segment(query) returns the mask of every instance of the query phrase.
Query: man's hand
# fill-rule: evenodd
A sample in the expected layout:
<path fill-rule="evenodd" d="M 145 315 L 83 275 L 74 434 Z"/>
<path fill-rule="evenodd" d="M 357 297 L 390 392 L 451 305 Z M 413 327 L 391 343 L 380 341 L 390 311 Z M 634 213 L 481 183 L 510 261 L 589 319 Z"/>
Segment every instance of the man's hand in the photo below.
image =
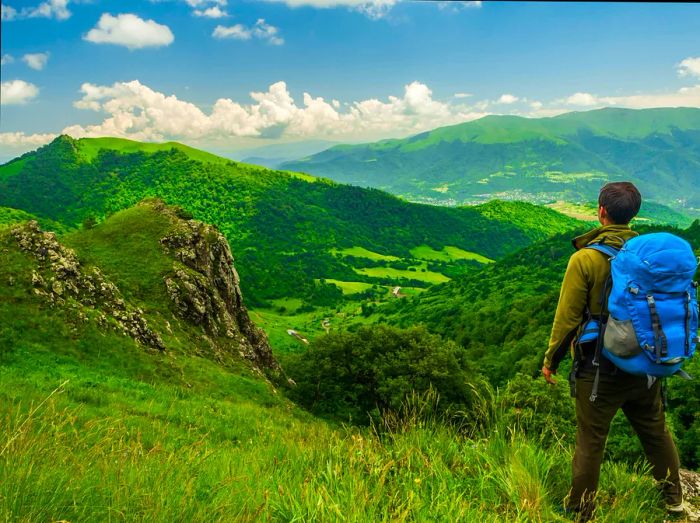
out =
<path fill-rule="evenodd" d="M 556 380 L 553 377 L 554 374 L 556 374 L 556 370 L 551 370 L 545 366 L 543 366 L 542 369 L 542 373 L 547 383 L 554 385 L 556 384 Z"/>

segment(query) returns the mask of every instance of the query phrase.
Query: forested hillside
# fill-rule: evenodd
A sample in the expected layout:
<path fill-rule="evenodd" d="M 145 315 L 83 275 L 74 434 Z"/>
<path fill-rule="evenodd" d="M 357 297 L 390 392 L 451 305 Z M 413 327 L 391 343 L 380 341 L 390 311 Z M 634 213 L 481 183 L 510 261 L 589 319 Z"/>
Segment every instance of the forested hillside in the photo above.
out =
<path fill-rule="evenodd" d="M 523 199 L 545 203 L 553 200 L 584 201 L 594 200 L 602 183 L 608 180 L 626 179 L 636 183 L 649 200 L 687 210 L 700 209 L 700 198 L 695 190 L 700 169 L 700 109 L 692 108 L 630 110 L 607 108 L 593 111 L 568 113 L 552 118 L 525 118 L 513 116 L 488 116 L 478 120 L 438 129 L 400 140 L 386 140 L 370 144 L 336 146 L 307 158 L 284 164 L 283 168 L 306 172 L 365 187 L 375 187 L 413 199 L 458 204 L 497 197 Z"/>
<path fill-rule="evenodd" d="M 498 204 L 507 219 L 498 216 L 493 203 L 483 207 L 450 209 L 408 203 L 382 192 L 338 184 L 324 179 L 240 164 L 177 144 L 146 144 L 116 139 L 75 139 L 63 135 L 48 145 L 0 167 L 0 204 L 69 226 L 90 225 L 147 197 L 159 197 L 171 204 L 177 204 L 197 218 L 217 225 L 226 235 L 236 255 L 245 293 L 255 305 L 279 297 L 300 297 L 311 303 L 331 304 L 342 298 L 341 289 L 319 280 L 331 279 L 342 282 L 397 284 L 424 287 L 436 281 L 445 281 L 444 270 L 430 271 L 425 258 L 415 254 L 415 248 L 438 252 L 447 246 L 458 249 L 463 257 L 496 259 L 555 232 L 569 229 L 579 222 L 550 210 L 525 204 Z M 356 248 L 395 259 L 386 270 L 380 270 L 360 256 L 350 257 Z"/>

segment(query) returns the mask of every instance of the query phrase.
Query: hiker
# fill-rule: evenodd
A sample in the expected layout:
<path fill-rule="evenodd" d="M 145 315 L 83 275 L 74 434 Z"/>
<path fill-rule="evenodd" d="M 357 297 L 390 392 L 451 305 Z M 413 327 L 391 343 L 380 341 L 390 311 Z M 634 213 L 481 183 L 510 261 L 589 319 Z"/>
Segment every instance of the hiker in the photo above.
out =
<path fill-rule="evenodd" d="M 583 325 L 586 319 L 595 318 L 605 323 L 606 298 L 602 297 L 606 293 L 611 269 L 610 257 L 587 246 L 601 244 L 619 249 L 628 240 L 638 235 L 628 226 L 641 207 L 641 194 L 631 182 L 607 183 L 600 191 L 598 203 L 598 218 L 602 226 L 574 239 L 573 244 L 576 251 L 570 258 L 561 288 L 560 296 L 542 372 L 548 384 L 555 384 L 554 376 L 562 359 L 571 350 L 574 362 L 570 383 L 576 406 L 577 427 L 576 444 L 572 467 L 573 473 L 571 489 L 563 510 L 582 522 L 591 519 L 595 506 L 594 499 L 598 484 L 601 464 L 611 421 L 620 407 L 637 434 L 652 467 L 653 475 L 659 484 L 669 513 L 682 513 L 684 509 L 679 472 L 679 457 L 674 443 L 665 423 L 661 380 L 625 373 L 603 355 L 596 353 L 597 337 L 589 342 L 584 341 Z"/>

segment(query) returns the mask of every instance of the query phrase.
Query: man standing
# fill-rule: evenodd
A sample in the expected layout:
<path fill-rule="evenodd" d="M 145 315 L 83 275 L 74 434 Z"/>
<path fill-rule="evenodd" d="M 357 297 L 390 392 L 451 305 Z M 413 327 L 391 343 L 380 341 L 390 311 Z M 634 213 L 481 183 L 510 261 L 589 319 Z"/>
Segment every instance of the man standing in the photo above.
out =
<path fill-rule="evenodd" d="M 584 320 L 590 317 L 603 320 L 603 302 L 601 298 L 610 274 L 610 263 L 607 256 L 601 252 L 583 247 L 595 243 L 601 243 L 620 249 L 625 241 L 637 235 L 628 225 L 641 207 L 641 195 L 633 184 L 627 182 L 607 183 L 600 191 L 598 205 L 598 217 L 602 226 L 574 239 L 573 244 L 577 251 L 571 256 L 562 285 L 548 349 L 545 355 L 542 372 L 548 384 L 555 384 L 553 375 L 564 356 L 573 349 L 575 361 L 575 394 L 577 423 L 576 446 L 573 461 L 572 485 L 566 505 L 567 510 L 577 515 L 578 520 L 585 521 L 591 518 L 595 507 L 594 502 L 606 440 L 613 416 L 621 408 L 639 437 L 656 480 L 660 483 L 669 512 L 683 512 L 682 492 L 679 475 L 679 460 L 676 448 L 666 426 L 659 379 L 650 386 L 646 377 L 633 376 L 618 369 L 603 356 L 599 357 L 600 369 L 597 394 L 592 397 L 596 368 L 593 364 L 596 342 L 576 343 Z"/>

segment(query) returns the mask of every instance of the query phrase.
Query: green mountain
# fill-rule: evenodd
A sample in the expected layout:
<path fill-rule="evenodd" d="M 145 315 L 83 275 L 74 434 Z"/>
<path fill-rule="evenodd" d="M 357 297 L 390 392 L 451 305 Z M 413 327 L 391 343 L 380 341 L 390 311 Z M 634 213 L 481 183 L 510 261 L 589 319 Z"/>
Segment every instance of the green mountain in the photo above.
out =
<path fill-rule="evenodd" d="M 298 297 L 312 303 L 330 305 L 342 299 L 343 284 L 424 286 L 449 279 L 446 262 L 432 259 L 449 248 L 464 268 L 501 257 L 539 239 L 575 226 L 578 221 L 542 207 L 519 203 L 500 203 L 468 208 L 442 208 L 408 203 L 381 191 L 363 189 L 295 173 L 279 171 L 238 163 L 178 144 L 146 144 L 113 138 L 76 140 L 63 135 L 50 144 L 0 167 L 0 204 L 71 227 L 88 226 L 147 197 L 157 197 L 182 208 L 196 218 L 219 226 L 235 253 L 248 302 L 260 305 L 277 298 Z M 380 264 L 371 259 L 384 256 Z"/>
<path fill-rule="evenodd" d="M 284 164 L 283 168 L 305 172 L 360 186 L 379 188 L 414 200 L 458 204 L 494 198 L 523 199 L 544 203 L 559 200 L 586 202 L 597 197 L 598 190 L 604 181 L 625 179 L 635 182 L 647 199 L 676 208 L 700 210 L 700 193 L 697 189 L 697 174 L 700 170 L 700 109 L 690 108 L 630 110 L 607 108 L 593 111 L 568 113 L 556 117 L 533 119 L 511 116 L 488 116 L 475 121 L 438 129 L 401 140 L 386 140 L 370 144 L 337 146 L 312 156 Z"/>

